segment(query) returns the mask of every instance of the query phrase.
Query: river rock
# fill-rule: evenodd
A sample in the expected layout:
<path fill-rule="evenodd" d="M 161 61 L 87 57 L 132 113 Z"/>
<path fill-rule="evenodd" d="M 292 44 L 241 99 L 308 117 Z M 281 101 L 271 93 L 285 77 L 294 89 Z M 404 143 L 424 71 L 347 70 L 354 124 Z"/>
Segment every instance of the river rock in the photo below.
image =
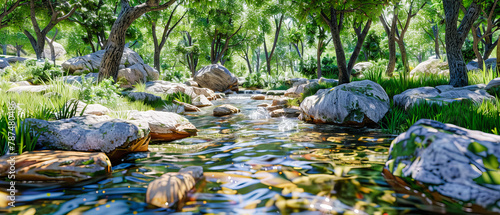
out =
<path fill-rule="evenodd" d="M 277 96 L 284 95 L 286 92 L 286 90 L 270 90 L 266 92 L 266 95 L 272 95 Z"/>
<path fill-rule="evenodd" d="M 353 69 L 355 72 L 351 74 L 355 77 L 360 75 L 364 73 L 363 72 L 373 67 L 373 63 L 369 62 L 361 62 L 354 65 Z"/>
<path fill-rule="evenodd" d="M 6 92 L 17 93 L 45 93 L 50 87 L 50 85 L 32 85 L 28 86 L 20 86 L 11 88 Z"/>
<path fill-rule="evenodd" d="M 87 104 L 81 101 L 78 101 L 78 103 L 76 113 L 78 115 L 83 112 L 84 115 L 95 115 L 100 116 L 108 114 L 111 111 L 108 108 L 100 104 Z"/>
<path fill-rule="evenodd" d="M 191 166 L 189 167 L 183 168 L 177 173 L 172 172 L 166 173 L 149 183 L 146 194 L 146 203 L 154 205 L 158 207 L 164 208 L 168 208 L 174 205 L 185 198 L 187 194 L 187 192 L 194 188 L 196 181 L 203 177 L 203 168 L 198 166 Z"/>
<path fill-rule="evenodd" d="M 198 107 L 203 107 L 210 106 L 214 105 L 203 95 L 200 95 L 196 97 L 192 100 L 192 104 Z"/>
<path fill-rule="evenodd" d="M 300 115 L 300 108 L 298 107 L 292 107 L 290 108 L 285 108 L 283 109 L 286 117 L 296 118 L 297 117 Z"/>
<path fill-rule="evenodd" d="M 406 131 L 400 135 L 392 142 L 385 168 L 396 176 L 410 178 L 426 184 L 430 191 L 436 191 L 441 194 L 458 200 L 480 205 L 486 208 L 493 206 L 497 211 L 500 207 L 498 203 L 500 199 L 499 161 L 500 155 L 500 136 L 486 133 L 426 119 L 421 119 Z"/>
<path fill-rule="evenodd" d="M 276 105 L 274 106 L 268 106 L 267 105 L 266 110 L 270 112 L 280 109 L 282 109 L 286 106 L 282 105 Z"/>
<path fill-rule="evenodd" d="M 485 65 L 488 70 L 495 70 L 496 67 L 496 63 L 497 59 L 495 58 L 490 58 L 484 61 L 483 61 Z M 471 61 L 466 65 L 468 70 L 471 71 L 481 70 L 479 65 L 478 62 L 473 60 L 474 61 Z"/>
<path fill-rule="evenodd" d="M 143 59 L 135 52 L 129 48 L 125 48 L 121 59 L 117 79 L 125 81 L 124 86 L 129 86 L 141 82 L 145 82 L 151 80 L 157 80 L 159 77 L 159 73 L 154 69 L 148 65 L 144 63 Z M 94 53 L 88 55 L 72 58 L 63 63 L 62 66 L 64 71 L 69 71 L 70 75 L 76 72 L 79 73 L 85 71 L 98 71 L 103 56 L 106 50 L 101 50 Z"/>
<path fill-rule="evenodd" d="M 410 76 L 427 75 L 431 74 L 444 75 L 449 74 L 449 67 L 447 62 L 443 62 L 439 59 L 430 59 L 421 63 L 410 72 Z"/>
<path fill-rule="evenodd" d="M 299 86 L 295 86 L 287 90 L 286 91 L 284 95 L 284 96 L 298 98 L 299 96 L 300 98 L 303 93 L 312 88 L 316 88 L 320 86 L 318 83 L 319 82 L 310 82 L 310 83 L 298 85 Z"/>
<path fill-rule="evenodd" d="M 286 98 L 276 98 L 278 99 L 274 99 L 272 102 L 272 106 L 286 106 L 288 103 L 288 99 Z"/>
<path fill-rule="evenodd" d="M 8 58 L 3 59 L 8 61 L 7 62 L 10 64 L 14 64 L 18 62 L 21 63 L 27 60 L 27 58 L 19 57 L 10 57 Z"/>
<path fill-rule="evenodd" d="M 0 58 L 0 69 L 3 69 L 10 66 L 10 65 L 7 60 Z"/>
<path fill-rule="evenodd" d="M 28 181 L 62 181 L 72 183 L 78 182 L 94 178 L 100 176 L 104 176 L 111 173 L 111 163 L 108 157 L 103 152 L 87 152 L 65 151 L 60 151 L 45 150 L 39 151 L 25 152 L 20 155 L 14 156 L 15 162 L 15 180 Z M 0 158 L 0 176 L 5 178 L 11 166 L 10 161 L 11 155 L 6 155 Z"/>
<path fill-rule="evenodd" d="M 130 121 L 142 127 L 146 126 L 149 127 L 151 138 L 152 140 L 161 141 L 170 141 L 184 138 L 196 135 L 197 131 L 196 127 L 192 124 L 184 117 L 178 114 L 170 112 L 156 111 L 149 110 L 151 111 L 132 111 L 130 114 Z"/>
<path fill-rule="evenodd" d="M 32 127 L 41 132 L 38 142 L 45 146 L 53 149 L 92 152 L 104 152 L 112 159 L 118 159 L 123 155 L 130 152 L 147 151 L 149 141 L 148 128 L 143 126 L 142 128 L 130 122 L 119 119 L 114 119 L 108 116 L 85 115 L 68 119 L 64 119 L 52 121 L 48 121 L 37 119 L 26 119 L 26 121 L 31 123 Z"/>
<path fill-rule="evenodd" d="M 408 109 L 414 105 L 422 102 L 426 102 L 430 104 L 443 104 L 468 100 L 478 103 L 480 103 L 484 100 L 491 100 L 496 99 L 484 90 L 485 86 L 483 85 L 474 85 L 458 88 L 454 88 L 448 85 L 443 85 L 435 88 L 433 87 L 424 87 L 409 89 L 400 94 L 394 96 L 393 100 L 395 105 Z"/>
<path fill-rule="evenodd" d="M 184 106 L 185 111 L 188 112 L 201 112 L 201 109 L 193 105 L 182 102 L 180 102 L 176 100 L 172 101 L 176 104 Z"/>
<path fill-rule="evenodd" d="M 252 94 L 251 99 L 256 100 L 265 100 L 266 98 L 266 96 L 262 94 L 255 94 L 257 95 L 253 95 Z"/>
<path fill-rule="evenodd" d="M 378 84 L 372 81 L 364 80 L 341 85 L 323 94 L 310 96 L 303 101 L 300 106 L 301 113 L 299 118 L 305 121 L 319 124 L 323 123 L 358 126 L 363 126 L 367 124 L 377 123 L 386 113 L 389 109 L 389 100 L 388 96 L 382 87 Z"/>
<path fill-rule="evenodd" d="M 198 83 L 200 87 L 208 88 L 214 91 L 223 92 L 227 90 L 238 91 L 238 78 L 229 71 L 228 69 L 221 65 L 217 64 L 213 64 L 204 67 L 195 73 L 193 80 Z"/>
<path fill-rule="evenodd" d="M 270 112 L 270 116 L 273 117 L 280 117 L 285 116 L 285 111 L 282 109 L 278 109 L 276 110 L 272 110 L 274 111 Z"/>
<path fill-rule="evenodd" d="M 285 80 L 285 84 L 289 85 L 290 86 L 296 86 L 304 84 L 306 84 L 310 81 L 308 79 L 304 78 L 291 78 L 293 79 L 289 79 Z"/>
<path fill-rule="evenodd" d="M 239 112 L 241 111 L 237 108 L 231 105 L 226 104 L 215 108 L 213 111 L 213 115 L 216 116 L 224 116 L 234 114 Z"/>
<path fill-rule="evenodd" d="M 158 81 L 147 82 L 146 85 L 146 92 L 149 92 L 161 94 L 166 94 L 183 93 L 188 95 L 192 98 L 195 98 L 201 95 L 205 96 L 208 100 L 213 100 L 217 98 L 217 94 L 216 94 L 211 90 L 207 88 L 203 88 L 187 86 L 188 85 L 183 84 L 168 82 L 169 81 L 156 80 Z"/>
<path fill-rule="evenodd" d="M 62 45 L 54 41 L 53 44 L 54 50 L 54 54 L 56 59 L 60 59 L 62 57 L 67 53 L 66 51 Z M 45 43 L 44 51 L 43 51 L 45 58 L 50 59 L 52 59 L 52 54 L 50 46 L 48 43 Z"/>
<path fill-rule="evenodd" d="M 128 95 L 126 96 L 134 101 L 143 101 L 147 103 L 153 103 L 162 100 L 162 98 L 161 97 L 150 93 L 142 92 L 131 92 L 127 94 Z"/>

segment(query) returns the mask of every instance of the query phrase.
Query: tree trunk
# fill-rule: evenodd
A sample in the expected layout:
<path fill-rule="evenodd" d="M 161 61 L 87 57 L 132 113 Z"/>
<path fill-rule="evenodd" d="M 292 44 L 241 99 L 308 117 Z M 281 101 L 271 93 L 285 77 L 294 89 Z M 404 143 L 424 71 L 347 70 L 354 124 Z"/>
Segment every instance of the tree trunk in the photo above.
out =
<path fill-rule="evenodd" d="M 246 60 L 248 69 L 250 74 L 252 74 L 252 67 L 249 59 L 248 50 L 248 45 L 246 50 L 244 50 L 244 55 L 245 53 L 244 59 Z"/>
<path fill-rule="evenodd" d="M 477 27 L 473 26 L 472 28 L 473 40 L 473 50 L 475 54 L 478 61 L 477 60 L 478 66 L 478 68 L 483 69 L 483 59 L 478 47 L 480 40 L 479 36 L 477 31 L 478 31 Z"/>
<path fill-rule="evenodd" d="M 259 73 L 260 71 L 260 56 L 261 50 L 260 52 L 260 48 L 259 46 L 256 50 L 256 73 Z"/>
<path fill-rule="evenodd" d="M 496 60 L 497 66 L 497 78 L 500 74 L 500 34 L 499 37 L 497 41 L 497 62 Z"/>
<path fill-rule="evenodd" d="M 318 39 L 317 52 L 317 77 L 319 80 L 322 76 L 321 65 L 321 59 L 322 51 L 323 41 L 320 39 Z"/>
<path fill-rule="evenodd" d="M 263 41 L 264 48 L 264 52 L 266 60 L 266 65 L 267 67 L 266 66 L 269 76 L 271 73 L 270 63 L 269 56 L 267 50 L 267 46 L 265 41 L 265 37 L 264 39 L 264 43 Z"/>
<path fill-rule="evenodd" d="M 401 54 L 401 58 L 403 63 L 404 68 L 404 72 L 409 74 L 410 70 L 407 54 L 407 51 L 404 43 L 402 39 L 402 37 L 398 42 L 399 49 Z"/>
<path fill-rule="evenodd" d="M 3 44 L 5 45 L 2 45 L 3 55 L 7 55 L 7 44 Z"/>
<path fill-rule="evenodd" d="M 434 43 L 435 43 L 434 45 L 435 53 L 438 59 L 442 58 L 440 56 L 439 35 L 439 31 L 438 26 L 436 23 L 432 28 L 434 36 Z"/>
<path fill-rule="evenodd" d="M 271 50 L 269 54 L 268 54 L 266 45 L 265 41 L 265 37 L 264 39 L 264 43 L 266 58 L 266 62 L 268 73 L 269 74 L 271 74 L 271 60 L 275 50 L 278 40 L 280 31 L 284 17 L 284 15 L 282 14 L 278 22 L 274 23 L 276 24 L 276 28 L 275 33 L 273 45 Z"/>
<path fill-rule="evenodd" d="M 457 28 L 458 18 L 462 1 L 450 0 L 443 0 L 443 7 L 445 12 L 446 22 L 446 34 L 445 39 L 447 55 L 450 71 L 450 85 L 457 87 L 468 86 L 468 78 L 466 65 L 464 61 L 461 49 L 465 41 L 465 39 L 473 24 L 479 15 L 479 6 L 474 2 L 472 2 L 465 14 L 458 29 Z"/>
<path fill-rule="evenodd" d="M 388 64 L 386 68 L 386 75 L 390 77 L 393 76 L 393 73 L 395 69 L 396 61 L 396 31 L 398 16 L 398 9 L 396 4 L 394 8 L 391 26 L 392 27 L 388 28 L 386 21 L 383 15 L 379 17 L 383 25 L 385 30 L 388 35 L 389 60 Z"/>
<path fill-rule="evenodd" d="M 350 81 L 350 71 L 347 70 L 347 64 L 345 54 L 341 40 L 339 31 L 338 26 L 336 27 L 330 27 L 331 29 L 332 39 L 335 49 L 336 56 L 338 68 L 339 70 L 339 76 L 338 81 L 339 79 L 339 85 L 342 84 L 349 83 Z M 332 26 L 336 26 L 335 22 Z"/>

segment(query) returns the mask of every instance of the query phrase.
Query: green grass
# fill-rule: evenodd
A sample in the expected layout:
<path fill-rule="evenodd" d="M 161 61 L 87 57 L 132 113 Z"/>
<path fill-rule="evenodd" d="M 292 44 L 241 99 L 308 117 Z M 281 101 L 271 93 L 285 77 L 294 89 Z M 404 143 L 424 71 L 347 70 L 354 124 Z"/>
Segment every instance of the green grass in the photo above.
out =
<path fill-rule="evenodd" d="M 398 134 L 405 131 L 420 119 L 431 119 L 445 123 L 449 123 L 472 130 L 479 130 L 484 132 L 498 134 L 498 129 L 500 129 L 500 103 L 497 98 L 494 102 L 486 101 L 480 104 L 476 104 L 470 101 L 456 102 L 442 105 L 434 104 L 420 103 L 405 111 L 403 108 L 397 107 L 391 107 L 389 112 L 385 116 L 379 123 L 386 133 Z"/>

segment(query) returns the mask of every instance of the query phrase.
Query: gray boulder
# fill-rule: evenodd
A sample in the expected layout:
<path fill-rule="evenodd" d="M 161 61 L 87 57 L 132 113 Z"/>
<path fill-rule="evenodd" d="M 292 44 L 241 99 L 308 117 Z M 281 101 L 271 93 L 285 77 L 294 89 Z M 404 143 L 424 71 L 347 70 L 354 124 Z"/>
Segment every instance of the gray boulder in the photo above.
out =
<path fill-rule="evenodd" d="M 361 62 L 354 65 L 353 70 L 354 72 L 351 74 L 354 76 L 358 76 L 362 74 L 363 74 L 363 72 L 369 69 L 373 66 L 373 63 L 369 62 Z"/>
<path fill-rule="evenodd" d="M 168 82 L 169 81 L 156 80 L 158 81 L 147 82 L 146 85 L 146 92 L 149 92 L 161 94 L 171 94 L 178 93 L 180 92 L 188 95 L 192 98 L 195 98 L 201 95 L 205 96 L 208 100 L 212 100 L 216 99 L 217 95 L 211 90 L 207 88 L 203 88 L 188 86 L 184 84 Z"/>
<path fill-rule="evenodd" d="M 143 129 L 132 123 L 118 119 L 114 119 L 108 116 L 85 115 L 68 119 L 48 121 L 37 119 L 26 119 L 26 121 L 31 123 L 32 127 L 41 132 L 38 142 L 52 149 L 93 152 L 104 152 L 112 159 L 118 158 L 126 152 L 147 151 L 147 142 L 145 142 L 148 136 L 147 126 Z"/>
<path fill-rule="evenodd" d="M 490 58 L 486 60 L 485 59 L 484 63 L 487 69 L 491 70 L 495 70 L 496 66 L 496 58 Z M 467 69 L 470 71 L 472 71 L 481 70 L 478 62 L 473 60 L 474 61 L 470 61 L 467 65 Z"/>
<path fill-rule="evenodd" d="M 449 74 L 449 67 L 447 62 L 443 62 L 439 59 L 430 59 L 421 63 L 410 72 L 411 77 L 412 76 L 427 75 L 431 74 L 440 75 L 445 75 Z"/>
<path fill-rule="evenodd" d="M 50 85 L 32 85 L 28 86 L 20 86 L 11 88 L 6 92 L 15 93 L 45 93 L 50 87 Z"/>
<path fill-rule="evenodd" d="M 126 96 L 134 101 L 154 102 L 161 100 L 163 99 L 161 97 L 150 93 L 142 92 L 131 92 L 126 95 Z"/>
<path fill-rule="evenodd" d="M 303 101 L 300 106 L 301 113 L 299 119 L 309 122 L 320 124 L 324 123 L 329 124 L 334 124 L 358 126 L 363 126 L 367 124 L 377 123 L 386 113 L 389 109 L 389 100 L 388 96 L 382 87 L 377 83 L 367 80 L 355 82 L 338 86 L 322 94 L 310 96 Z"/>
<path fill-rule="evenodd" d="M 492 92 L 494 92 L 495 91 L 500 93 L 500 78 L 496 78 L 492 80 L 491 80 L 485 88 L 485 90 Z"/>
<path fill-rule="evenodd" d="M 488 209 L 500 211 L 500 181 L 498 177 L 500 170 L 498 165 L 500 156 L 500 136 L 467 129 L 453 125 L 425 119 L 421 119 L 405 132 L 401 134 L 392 142 L 385 168 L 395 176 L 413 179 L 426 184 L 430 191 L 435 191 L 443 195 L 468 203 L 476 204 Z"/>
<path fill-rule="evenodd" d="M 157 80 L 159 77 L 159 73 L 154 69 L 148 65 L 144 63 L 143 59 L 135 52 L 129 48 L 125 48 L 123 55 L 121 59 L 117 79 L 124 81 L 123 86 L 127 87 L 140 82 L 145 82 L 151 80 Z M 106 50 L 101 50 L 94 53 L 88 55 L 72 58 L 63 63 L 62 66 L 64 71 L 69 71 L 70 74 L 77 73 L 77 74 L 81 73 L 85 71 L 89 72 L 98 71 L 103 56 Z"/>
<path fill-rule="evenodd" d="M 409 89 L 400 94 L 394 96 L 393 101 L 394 105 L 402 107 L 407 109 L 413 106 L 413 105 L 425 102 L 429 104 L 443 104 L 468 100 L 472 101 L 476 103 L 480 103 L 484 100 L 491 100 L 496 99 L 484 90 L 482 90 L 486 87 L 483 83 L 479 85 L 473 85 L 459 88 L 455 88 L 449 85 L 436 86 L 436 88 L 430 87 L 424 87 Z"/>
<path fill-rule="evenodd" d="M 211 106 L 213 105 L 204 95 L 200 95 L 196 97 L 192 100 L 192 104 L 197 107 L 202 107 Z"/>
<path fill-rule="evenodd" d="M 238 78 L 229 71 L 228 69 L 221 65 L 217 64 L 213 64 L 204 67 L 198 71 L 196 73 L 193 79 L 196 82 L 203 88 L 208 88 L 214 91 L 223 92 L 227 90 L 238 91 Z"/>
<path fill-rule="evenodd" d="M 10 66 L 9 62 L 7 60 L 0 58 L 0 69 L 3 69 Z"/>
<path fill-rule="evenodd" d="M 26 60 L 27 60 L 27 58 L 19 57 L 8 57 L 10 58 L 6 58 L 5 61 L 6 59 L 9 64 L 14 64 L 18 62 L 22 63 L 23 62 Z"/>

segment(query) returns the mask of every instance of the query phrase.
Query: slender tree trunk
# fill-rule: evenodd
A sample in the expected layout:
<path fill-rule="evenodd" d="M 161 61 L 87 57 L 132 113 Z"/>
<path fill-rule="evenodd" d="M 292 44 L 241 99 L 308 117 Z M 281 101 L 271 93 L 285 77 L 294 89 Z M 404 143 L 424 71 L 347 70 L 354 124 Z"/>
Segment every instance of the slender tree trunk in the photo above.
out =
<path fill-rule="evenodd" d="M 478 47 L 480 40 L 478 33 L 478 31 L 477 27 L 473 26 L 472 28 L 473 40 L 473 50 L 475 54 L 478 61 L 477 60 L 478 65 L 478 68 L 483 69 L 483 59 Z"/>
<path fill-rule="evenodd" d="M 497 48 L 496 53 L 497 51 L 497 56 L 496 60 L 497 58 L 496 64 L 497 62 L 497 78 L 500 74 L 500 34 L 499 37 L 497 41 Z"/>
<path fill-rule="evenodd" d="M 465 41 L 465 39 L 473 24 L 479 15 L 479 6 L 474 2 L 472 2 L 465 14 L 460 24 L 460 27 L 457 29 L 458 18 L 462 1 L 450 0 L 443 0 L 443 7 L 445 12 L 446 22 L 446 34 L 445 38 L 447 55 L 450 72 L 450 85 L 457 87 L 468 86 L 468 78 L 466 65 L 464 61 L 461 49 Z"/>
<path fill-rule="evenodd" d="M 244 50 L 244 59 L 246 60 L 248 69 L 250 74 L 252 74 L 252 68 L 249 57 L 248 52 L 248 45 L 246 50 Z"/>
<path fill-rule="evenodd" d="M 264 40 L 264 44 L 266 57 L 266 62 L 268 73 L 269 74 L 271 74 L 271 63 L 272 57 L 274 53 L 278 40 L 280 31 L 284 17 L 284 15 L 282 14 L 278 22 L 274 23 L 276 24 L 276 28 L 275 33 L 273 45 L 271 50 L 269 54 L 268 55 L 266 44 Z"/>
<path fill-rule="evenodd" d="M 383 14 L 379 17 L 383 25 L 385 30 L 388 35 L 389 60 L 388 64 L 386 68 L 386 75 L 390 77 L 392 76 L 395 69 L 396 61 L 396 35 L 398 15 L 398 9 L 396 4 L 394 8 L 392 20 L 390 29 L 387 25 L 387 24 Z"/>
<path fill-rule="evenodd" d="M 299 58 L 302 58 L 302 55 L 297 44 L 295 43 L 293 43 L 294 46 L 298 54 Z"/>
<path fill-rule="evenodd" d="M 441 58 L 440 55 L 439 37 L 439 31 L 438 26 L 436 23 L 432 28 L 434 36 L 434 47 L 437 58 L 439 59 Z"/>
<path fill-rule="evenodd" d="M 409 73 L 410 71 L 408 59 L 407 55 L 407 51 L 404 43 L 402 39 L 401 38 L 398 42 L 398 46 L 401 54 L 402 63 L 403 61 L 404 71 L 405 73 Z"/>
<path fill-rule="evenodd" d="M 322 76 L 321 65 L 321 60 L 323 41 L 320 39 L 318 39 L 317 52 L 317 77 L 319 80 Z"/>
<path fill-rule="evenodd" d="M 264 41 L 263 46 L 264 44 L 264 50 L 266 61 L 267 70 L 269 75 L 271 74 L 270 62 L 268 53 L 267 48 L 266 41 L 265 43 L 265 39 L 264 37 Z"/>
<path fill-rule="evenodd" d="M 256 73 L 259 73 L 260 71 L 260 56 L 261 50 L 260 52 L 260 48 L 259 46 L 256 50 Z"/>
<path fill-rule="evenodd" d="M 2 45 L 3 55 L 7 55 L 7 44 L 3 44 L 5 45 Z"/>

